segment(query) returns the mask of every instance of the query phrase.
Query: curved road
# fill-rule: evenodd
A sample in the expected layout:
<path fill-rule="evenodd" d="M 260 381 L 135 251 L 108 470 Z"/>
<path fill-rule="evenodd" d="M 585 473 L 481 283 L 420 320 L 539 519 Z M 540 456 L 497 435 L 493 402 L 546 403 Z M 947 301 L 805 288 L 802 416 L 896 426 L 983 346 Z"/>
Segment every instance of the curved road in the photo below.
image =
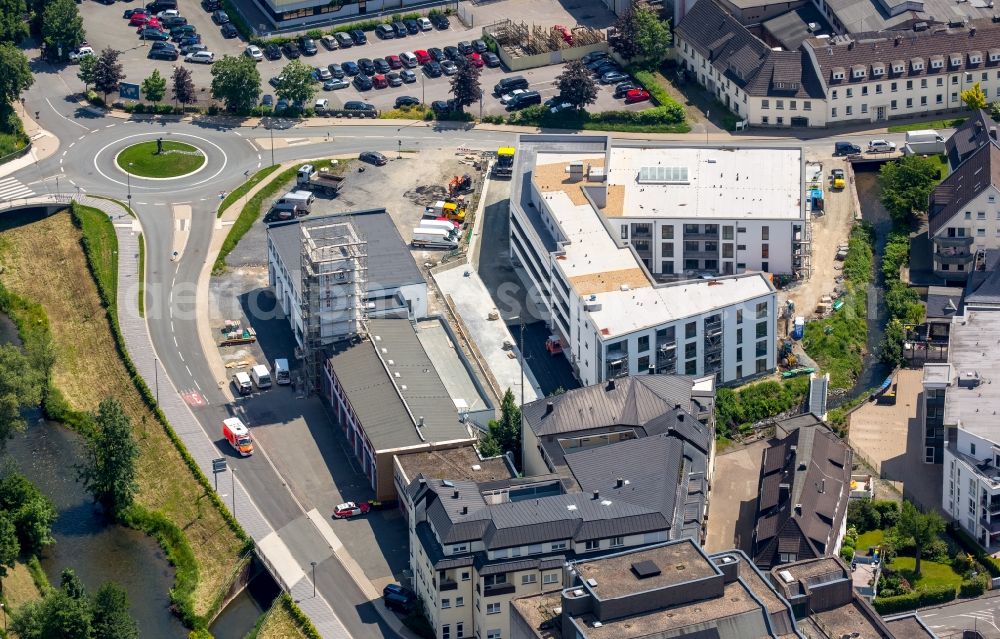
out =
<path fill-rule="evenodd" d="M 244 176 L 271 162 L 271 151 L 259 149 L 251 140 L 275 134 L 277 141 L 290 136 L 289 131 L 247 127 L 235 128 L 209 122 L 135 122 L 91 113 L 66 97 L 71 91 L 61 77 L 46 66 L 35 66 L 37 82 L 26 96 L 27 110 L 40 112 L 39 124 L 59 138 L 59 150 L 50 157 L 16 172 L 13 177 L 38 193 L 71 193 L 82 191 L 126 200 L 128 192 L 145 234 L 146 252 L 147 325 L 162 365 L 173 384 L 180 391 L 196 391 L 206 402 L 190 407 L 205 432 L 215 442 L 221 420 L 240 411 L 219 388 L 199 343 L 195 315 L 196 282 L 206 260 L 221 194 L 232 190 L 245 180 Z M 273 162 L 374 150 L 393 152 L 398 148 L 465 147 L 488 149 L 513 142 L 515 134 L 456 126 L 439 128 L 416 122 L 402 127 L 367 124 L 341 124 L 324 127 L 295 127 L 293 135 L 316 143 L 278 147 L 273 152 Z M 114 164 L 115 154 L 130 143 L 160 137 L 188 142 L 204 150 L 208 158 L 205 167 L 194 175 L 173 180 L 128 179 Z M 394 636 L 339 562 L 324 562 L 316 575 L 317 586 L 350 634 L 355 638 Z M 264 453 L 238 461 L 240 480 L 275 531 L 304 520 L 304 510 Z M 788 144 L 790 140 L 738 140 L 743 145 Z M 829 138 L 794 144 L 832 146 Z M 179 229 L 173 207 L 179 207 L 177 217 L 189 220 Z M 172 392 L 161 379 L 157 392 Z M 229 456 L 228 448 L 218 447 L 223 456 Z M 699 144 L 698 136 L 690 136 L 691 144 Z"/>

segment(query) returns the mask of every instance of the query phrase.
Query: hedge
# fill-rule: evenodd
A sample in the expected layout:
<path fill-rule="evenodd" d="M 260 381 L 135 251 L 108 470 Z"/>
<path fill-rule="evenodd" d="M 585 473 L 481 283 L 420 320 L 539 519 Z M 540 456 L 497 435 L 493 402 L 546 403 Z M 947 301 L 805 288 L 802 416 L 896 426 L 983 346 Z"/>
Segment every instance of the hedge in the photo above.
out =
<path fill-rule="evenodd" d="M 979 563 L 983 565 L 992 578 L 1000 577 L 1000 561 L 988 554 L 966 533 L 956 525 L 953 525 L 948 527 L 948 532 L 958 545 L 962 547 L 966 552 L 974 557 Z"/>
<path fill-rule="evenodd" d="M 959 596 L 963 598 L 971 598 L 978 597 L 984 594 L 989 590 L 991 581 L 989 577 L 985 574 L 979 574 L 974 577 L 969 579 L 963 580 L 959 589 Z"/>
<path fill-rule="evenodd" d="M 956 591 L 954 587 L 945 585 L 929 587 L 918 591 L 892 597 L 882 598 L 876 598 L 873 603 L 876 610 L 880 615 L 884 615 L 913 610 L 919 608 L 948 602 L 956 599 Z"/>
<path fill-rule="evenodd" d="M 661 106 L 675 106 L 683 110 L 680 104 L 670 96 L 657 80 L 654 73 L 644 70 L 634 69 L 630 72 L 636 80 L 647 90 L 654 101 Z"/>

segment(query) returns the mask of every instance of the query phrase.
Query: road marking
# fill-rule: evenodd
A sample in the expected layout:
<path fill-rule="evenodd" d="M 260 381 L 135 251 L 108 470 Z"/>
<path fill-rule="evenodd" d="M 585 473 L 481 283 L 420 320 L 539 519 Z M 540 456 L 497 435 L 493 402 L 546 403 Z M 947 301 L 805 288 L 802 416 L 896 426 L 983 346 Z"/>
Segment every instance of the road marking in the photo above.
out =
<path fill-rule="evenodd" d="M 183 363 L 185 361 L 183 357 L 182 352 L 181 354 L 179 351 L 178 356 Z"/>
<path fill-rule="evenodd" d="M 61 157 L 59 161 L 60 165 L 62 165 L 64 161 L 64 157 Z"/>
<path fill-rule="evenodd" d="M 235 131 L 234 131 L 237 136 L 242 137 L 242 134 L 237 130 Z"/>
<path fill-rule="evenodd" d="M 77 140 L 77 141 L 81 141 L 85 138 L 87 134 L 83 134 L 85 135 L 81 135 Z"/>
<path fill-rule="evenodd" d="M 46 98 L 46 102 L 56 115 L 61 118 L 89 132 L 91 131 L 91 129 L 81 124 L 73 119 L 67 117 L 58 112 L 52 104 L 50 100 Z"/>
<path fill-rule="evenodd" d="M 171 333 L 173 333 L 175 332 L 174 323 L 171 319 L 170 325 Z"/>
<path fill-rule="evenodd" d="M 933 613 L 929 614 L 921 615 L 922 617 L 927 618 L 932 617 L 937 615 L 939 613 Z"/>
<path fill-rule="evenodd" d="M 175 347 L 179 347 L 178 341 L 176 336 L 173 336 L 173 340 L 175 345 Z"/>
<path fill-rule="evenodd" d="M 257 157 L 257 158 L 259 162 L 262 158 L 261 154 L 259 153 L 258 152 Z"/>
<path fill-rule="evenodd" d="M 186 204 L 176 204 L 171 207 L 174 218 L 174 229 L 172 245 L 172 252 L 171 261 L 175 261 L 179 260 L 184 251 L 190 235 L 192 216 L 192 209 L 190 205 Z"/>
<path fill-rule="evenodd" d="M 201 389 L 200 385 L 197 380 L 198 379 L 193 379 L 195 386 L 199 389 L 197 390 L 201 391 Z"/>
<path fill-rule="evenodd" d="M 106 129 L 111 128 L 115 126 L 115 124 L 110 124 L 104 127 Z"/>
<path fill-rule="evenodd" d="M 0 200 L 11 200 L 21 198 L 26 198 L 35 195 L 34 191 L 13 177 L 0 178 Z"/>
<path fill-rule="evenodd" d="M 193 374 L 190 368 L 186 364 L 186 369 L 188 374 L 193 377 Z"/>

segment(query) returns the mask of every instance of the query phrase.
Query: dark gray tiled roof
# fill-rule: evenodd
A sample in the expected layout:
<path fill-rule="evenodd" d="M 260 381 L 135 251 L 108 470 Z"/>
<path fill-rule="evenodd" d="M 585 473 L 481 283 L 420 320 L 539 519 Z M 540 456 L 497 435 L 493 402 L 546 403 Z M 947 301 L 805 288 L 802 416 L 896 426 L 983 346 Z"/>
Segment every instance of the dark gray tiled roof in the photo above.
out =
<path fill-rule="evenodd" d="M 945 144 L 950 166 L 954 169 L 966 159 L 975 151 L 990 142 L 990 128 L 997 126 L 985 110 L 979 109 L 970 117 L 946 140 Z"/>
<path fill-rule="evenodd" d="M 355 228 L 355 233 L 367 242 L 368 269 L 367 274 L 370 290 L 389 288 L 421 283 L 425 281 L 389 214 L 383 208 L 344 212 L 326 216 L 304 218 L 269 224 L 267 233 L 291 277 L 294 290 L 299 294 L 301 238 L 300 223 L 307 221 L 325 220 L 349 222 Z"/>
<path fill-rule="evenodd" d="M 718 71 L 750 95 L 810 99 L 823 97 L 822 88 L 801 51 L 775 51 L 752 33 L 714 0 L 701 0 L 694 5 L 676 27 L 678 36 L 709 60 Z"/>
<path fill-rule="evenodd" d="M 556 555 L 542 558 L 529 558 L 513 561 L 494 563 L 487 565 L 481 557 L 477 563 L 481 566 L 477 569 L 479 576 L 536 569 L 544 570 L 548 569 L 559 568 L 565 563 L 566 559 L 565 555 Z"/>
<path fill-rule="evenodd" d="M 928 319 L 935 319 L 950 318 L 956 316 L 962 302 L 963 289 L 955 287 L 951 287 L 929 286 L 926 298 L 926 315 Z"/>
<path fill-rule="evenodd" d="M 377 451 L 392 450 L 429 442 L 443 442 L 471 439 L 468 430 L 460 421 L 458 411 L 408 320 L 383 319 L 369 321 L 370 338 L 336 344 L 329 362 L 367 437 Z M 422 429 L 416 425 L 421 416 L 425 420 Z"/>
<path fill-rule="evenodd" d="M 989 144 L 975 151 L 933 190 L 930 197 L 928 216 L 930 236 L 934 237 L 942 228 L 974 198 L 990 187 L 991 184 L 1000 185 L 1000 149 L 994 144 Z"/>
<path fill-rule="evenodd" d="M 788 51 L 796 51 L 803 41 L 817 33 L 827 33 L 831 30 L 824 15 L 811 2 L 762 22 L 762 26 L 772 38 Z M 810 33 L 808 26 L 811 22 L 820 25 L 817 31 Z"/>
<path fill-rule="evenodd" d="M 965 292 L 963 302 L 975 304 L 1000 304 L 1000 268 L 995 267 L 985 271 L 976 271 L 970 275 Z"/>

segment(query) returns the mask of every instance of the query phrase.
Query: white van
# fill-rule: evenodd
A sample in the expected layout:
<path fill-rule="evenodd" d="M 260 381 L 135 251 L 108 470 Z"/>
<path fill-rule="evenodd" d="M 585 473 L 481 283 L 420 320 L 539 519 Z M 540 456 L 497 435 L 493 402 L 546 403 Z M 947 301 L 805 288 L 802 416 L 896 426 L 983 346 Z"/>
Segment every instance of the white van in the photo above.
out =
<path fill-rule="evenodd" d="M 288 360 L 284 358 L 274 359 L 274 381 L 280 385 L 286 385 L 291 383 L 290 373 Z"/>
<path fill-rule="evenodd" d="M 256 365 L 251 368 L 251 378 L 258 389 L 262 390 L 270 387 L 272 383 L 270 374 L 266 366 L 262 365 Z"/>
<path fill-rule="evenodd" d="M 238 372 L 233 375 L 232 382 L 239 395 L 244 396 L 252 394 L 252 384 L 250 376 L 244 372 Z"/>
<path fill-rule="evenodd" d="M 314 194 L 308 191 L 298 190 L 300 191 L 292 191 L 288 193 L 274 202 L 273 209 L 279 212 L 293 212 L 299 214 L 307 214 L 311 212 L 311 207 L 315 199 Z"/>
<path fill-rule="evenodd" d="M 451 236 L 458 236 L 458 229 L 453 222 L 446 220 L 435 220 L 421 219 L 419 228 L 424 229 L 424 228 L 429 229 L 435 228 L 447 231 Z"/>

